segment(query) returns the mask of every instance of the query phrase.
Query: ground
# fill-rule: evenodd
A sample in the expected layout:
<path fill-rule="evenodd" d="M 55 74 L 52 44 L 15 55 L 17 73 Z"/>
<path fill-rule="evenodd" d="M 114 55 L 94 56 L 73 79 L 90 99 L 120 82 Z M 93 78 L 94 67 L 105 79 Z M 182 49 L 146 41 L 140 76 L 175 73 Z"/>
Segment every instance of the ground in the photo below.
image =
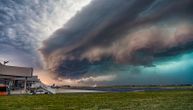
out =
<path fill-rule="evenodd" d="M 48 95 L 33 95 L 11 96 L 4 96 L 0 97 L 0 110 L 193 110 L 193 91 L 189 90 L 174 90 L 170 91 L 165 91 L 143 92 L 137 92 L 115 93 L 68 93 L 64 94 Z"/>

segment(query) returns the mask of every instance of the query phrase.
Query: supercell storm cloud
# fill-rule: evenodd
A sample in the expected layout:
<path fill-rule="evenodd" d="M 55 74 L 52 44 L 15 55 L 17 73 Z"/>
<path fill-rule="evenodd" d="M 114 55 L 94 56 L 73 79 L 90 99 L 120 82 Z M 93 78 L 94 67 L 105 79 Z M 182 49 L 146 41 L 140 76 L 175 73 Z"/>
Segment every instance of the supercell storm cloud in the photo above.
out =
<path fill-rule="evenodd" d="M 158 62 L 163 59 L 169 60 L 175 57 L 190 53 L 193 45 L 192 10 L 192 0 L 179 0 L 175 1 L 163 0 L 145 0 L 141 1 L 131 0 L 121 0 L 117 1 L 109 0 L 96 0 L 91 2 L 88 6 L 83 9 L 65 24 L 64 27 L 58 30 L 48 39 L 44 42 L 44 46 L 41 50 L 47 63 L 48 68 L 56 73 L 61 77 L 62 76 L 72 78 L 81 77 L 85 75 L 96 74 L 107 74 L 116 71 L 116 74 L 119 74 L 121 65 L 123 65 L 126 70 L 132 68 L 131 66 L 138 67 L 136 66 L 152 67 L 156 66 L 155 62 Z"/>
<path fill-rule="evenodd" d="M 66 0 L 53 1 L 51 0 L 36 0 L 28 2 L 25 0 L 21 3 L 13 0 L 3 0 L 0 11 L 1 41 L 0 45 L 7 46 L 17 47 L 24 53 L 28 53 L 37 59 L 44 59 L 42 60 L 37 60 L 36 64 L 42 65 L 56 77 L 56 79 L 68 79 L 82 83 L 117 84 L 165 84 L 188 83 L 193 83 L 193 48 L 193 0 L 106 0 L 73 0 L 71 4 Z M 24 14 L 20 15 L 22 10 Z M 77 4 L 73 6 L 72 4 Z"/>

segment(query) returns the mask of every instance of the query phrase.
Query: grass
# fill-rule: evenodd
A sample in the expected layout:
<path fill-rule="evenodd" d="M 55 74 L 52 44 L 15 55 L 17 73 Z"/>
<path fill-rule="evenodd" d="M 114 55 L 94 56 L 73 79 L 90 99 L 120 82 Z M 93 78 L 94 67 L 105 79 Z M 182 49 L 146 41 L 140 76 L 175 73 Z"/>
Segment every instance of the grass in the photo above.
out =
<path fill-rule="evenodd" d="M 177 91 L 168 91 L 146 92 L 139 92 L 117 93 L 75 93 L 67 94 L 45 95 L 38 95 L 8 96 L 4 96 L 0 97 L 0 110 L 193 110 L 193 91 L 187 90 L 179 91 L 175 90 Z"/>

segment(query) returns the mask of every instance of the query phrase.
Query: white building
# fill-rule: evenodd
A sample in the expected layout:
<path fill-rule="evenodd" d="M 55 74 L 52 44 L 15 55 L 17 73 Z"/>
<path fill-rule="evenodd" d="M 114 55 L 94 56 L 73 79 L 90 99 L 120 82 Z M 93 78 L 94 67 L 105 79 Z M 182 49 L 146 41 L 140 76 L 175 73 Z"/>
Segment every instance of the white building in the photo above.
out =
<path fill-rule="evenodd" d="M 23 67 L 10 66 L 4 65 L 0 63 L 0 84 L 3 84 L 8 86 L 9 90 L 20 90 L 22 89 L 26 91 L 27 89 L 31 88 L 31 86 L 33 83 L 40 82 L 40 81 L 37 76 L 33 76 L 33 68 Z"/>

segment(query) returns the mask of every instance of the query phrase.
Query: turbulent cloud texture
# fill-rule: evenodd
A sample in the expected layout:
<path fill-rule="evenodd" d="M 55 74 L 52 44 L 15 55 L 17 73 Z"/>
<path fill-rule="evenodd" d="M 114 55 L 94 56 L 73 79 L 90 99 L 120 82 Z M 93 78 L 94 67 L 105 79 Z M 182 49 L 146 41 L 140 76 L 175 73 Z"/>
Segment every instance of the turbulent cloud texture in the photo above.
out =
<path fill-rule="evenodd" d="M 141 72 L 141 66 L 148 68 L 159 66 L 155 63 L 165 59 L 169 60 L 175 57 L 192 52 L 193 42 L 193 28 L 192 13 L 193 1 L 189 0 L 179 0 L 175 1 L 163 0 L 142 0 L 138 1 L 134 0 L 95 0 L 69 20 L 63 27 L 54 32 L 50 38 L 44 41 L 44 45 L 41 51 L 47 64 L 47 68 L 62 77 L 69 78 L 78 78 L 92 75 L 111 74 L 117 74 L 122 73 L 122 70 L 131 73 L 134 67 Z"/>
<path fill-rule="evenodd" d="M 64 23 L 66 22 L 80 10 L 83 6 L 87 5 L 90 1 L 91 0 L 77 0 L 80 1 L 74 0 L 55 0 L 57 1 L 49 0 L 0 0 L 0 37 L 1 59 L 11 60 L 10 63 L 15 64 L 20 64 L 24 63 L 23 66 L 27 64 L 29 66 L 33 66 L 37 67 L 41 66 L 41 62 L 39 62 L 40 60 L 37 49 L 42 45 L 42 41 L 49 37 L 54 31 L 63 26 Z M 26 61 L 19 63 L 18 60 L 13 60 L 16 59 L 22 59 L 22 55 L 27 56 L 28 56 Z M 13 58 L 16 56 L 21 56 L 21 58 Z M 12 57 L 6 57 L 6 55 L 11 56 Z M 14 52 L 10 52 L 13 51 L 14 49 Z M 7 51 L 2 51 L 5 50 Z"/>
<path fill-rule="evenodd" d="M 23 66 L 33 66 L 39 72 L 39 76 L 44 74 L 44 78 L 50 75 L 54 76 L 60 83 L 89 84 L 149 84 L 160 84 L 183 83 L 193 83 L 193 59 L 192 61 L 193 53 L 193 0 L 0 0 L 0 63 L 4 60 L 10 60 L 11 64 Z M 42 71 L 43 67 L 49 71 Z M 46 81 L 50 84 L 53 82 Z"/>

